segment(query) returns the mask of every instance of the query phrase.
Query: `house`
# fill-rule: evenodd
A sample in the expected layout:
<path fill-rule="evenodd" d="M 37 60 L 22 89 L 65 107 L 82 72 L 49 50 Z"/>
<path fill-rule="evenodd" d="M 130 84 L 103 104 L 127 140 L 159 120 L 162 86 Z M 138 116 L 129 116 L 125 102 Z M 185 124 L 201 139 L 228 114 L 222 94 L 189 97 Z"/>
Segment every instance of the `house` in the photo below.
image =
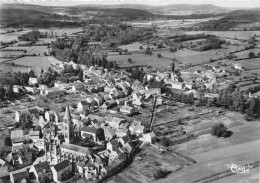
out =
<path fill-rule="evenodd" d="M 110 100 L 106 101 L 101 107 L 101 110 L 104 110 L 105 111 L 112 108 L 116 106 L 117 104 L 115 100 Z"/>
<path fill-rule="evenodd" d="M 116 101 L 117 105 L 121 105 L 121 106 L 126 104 L 128 100 L 128 98 L 122 98 L 120 99 L 116 99 Z"/>
<path fill-rule="evenodd" d="M 72 165 L 70 161 L 65 159 L 66 160 L 64 160 L 57 164 L 52 167 L 51 166 L 52 175 L 53 173 L 53 178 L 55 182 L 60 182 L 67 179 L 68 176 L 72 170 Z"/>
<path fill-rule="evenodd" d="M 24 137 L 23 130 L 13 130 L 15 131 L 11 131 L 11 140 L 19 139 L 23 139 Z"/>
<path fill-rule="evenodd" d="M 145 134 L 143 136 L 144 141 L 146 141 L 152 144 L 154 144 L 156 141 L 156 136 L 154 132 L 149 132 L 151 133 Z"/>
<path fill-rule="evenodd" d="M 204 97 L 209 98 L 218 98 L 220 96 L 218 94 L 210 93 L 205 93 Z"/>
<path fill-rule="evenodd" d="M 31 78 L 30 76 L 29 81 L 29 85 L 33 85 L 38 84 L 38 79 L 36 78 Z"/>
<path fill-rule="evenodd" d="M 60 122 L 62 120 L 60 116 L 59 117 L 59 113 L 56 113 L 58 112 L 51 110 L 53 111 L 46 111 L 45 114 L 45 119 L 50 122 L 55 122 L 56 124 Z"/>
<path fill-rule="evenodd" d="M 76 157 L 80 157 L 82 159 L 86 159 L 91 153 L 87 147 L 84 147 L 76 145 L 63 142 L 60 147 L 61 151 L 61 155 L 65 158 L 74 159 L 75 161 Z"/>
<path fill-rule="evenodd" d="M 77 64 L 72 61 L 71 61 L 66 64 L 68 65 L 70 65 L 74 68 L 72 69 L 77 69 L 78 65 L 79 64 Z"/>
<path fill-rule="evenodd" d="M 132 114 L 136 111 L 133 107 L 125 105 L 120 108 L 120 112 L 131 115 Z"/>
<path fill-rule="evenodd" d="M 132 87 L 132 89 L 136 92 L 140 92 L 140 91 L 145 89 L 145 88 L 140 81 L 136 80 L 135 80 L 131 87 Z"/>
<path fill-rule="evenodd" d="M 56 88 L 63 89 L 69 89 L 71 87 L 69 83 L 63 83 L 59 81 L 58 81 L 54 83 L 54 87 Z"/>
<path fill-rule="evenodd" d="M 99 122 L 105 122 L 105 118 L 94 114 L 89 114 L 88 117 L 89 119 L 94 120 L 94 119 L 98 121 Z"/>
<path fill-rule="evenodd" d="M 115 151 L 119 148 L 119 142 L 116 140 L 111 140 L 113 141 L 109 141 L 106 145 L 106 149 L 112 151 L 110 152 Z"/>
<path fill-rule="evenodd" d="M 37 142 L 39 140 L 40 136 L 40 131 L 29 131 L 29 134 L 30 138 L 33 142 Z"/>
<path fill-rule="evenodd" d="M 133 134 L 139 134 L 140 135 L 144 133 L 144 129 L 145 127 L 140 123 L 142 122 L 134 120 L 129 127 L 130 132 Z"/>
<path fill-rule="evenodd" d="M 182 82 L 174 81 L 171 79 L 167 80 L 166 79 L 165 83 L 170 85 L 172 88 L 177 89 L 183 90 L 185 88 L 185 84 Z"/>
<path fill-rule="evenodd" d="M 191 90 L 193 86 L 193 82 L 184 82 L 184 86 L 186 90 L 187 89 Z"/>
<path fill-rule="evenodd" d="M 45 96 L 48 98 L 55 99 L 53 98 L 58 98 L 64 96 L 66 92 L 64 89 L 50 88 L 52 89 L 48 88 L 46 89 L 41 89 L 40 91 L 40 95 Z"/>
<path fill-rule="evenodd" d="M 103 136 L 104 138 L 104 134 L 102 130 L 103 129 L 90 127 L 86 126 L 82 126 L 84 127 L 81 130 L 81 137 L 84 138 L 88 138 L 94 141 L 95 142 L 102 140 Z"/>
<path fill-rule="evenodd" d="M 130 138 L 126 135 L 118 139 L 119 143 L 121 146 L 121 147 L 128 143 L 130 140 Z"/>
<path fill-rule="evenodd" d="M 85 90 L 84 89 L 84 85 L 81 83 L 74 83 L 71 90 L 74 92 L 81 91 Z"/>
<path fill-rule="evenodd" d="M 115 131 L 112 127 L 108 126 L 106 126 L 105 128 L 104 126 L 104 130 L 103 128 L 104 132 L 105 140 L 109 140 L 107 141 L 111 140 L 116 136 Z"/>
<path fill-rule="evenodd" d="M 19 170 L 18 170 L 10 172 L 10 179 L 11 183 L 26 183 L 27 181 L 28 179 L 29 181 L 29 174 L 25 169 L 21 169 Z"/>
<path fill-rule="evenodd" d="M 161 90 L 162 86 L 160 83 L 154 83 L 156 82 L 152 83 L 146 86 L 146 91 L 150 92 L 148 93 L 161 94 Z"/>
<path fill-rule="evenodd" d="M 39 149 L 39 151 L 42 150 L 44 150 L 45 142 L 45 140 L 43 139 L 37 139 L 39 140 L 34 140 L 33 145 Z"/>
<path fill-rule="evenodd" d="M 213 66 L 212 69 L 216 72 L 220 72 L 221 69 L 220 66 Z"/>
<path fill-rule="evenodd" d="M 39 89 L 35 88 L 37 87 L 31 86 L 33 87 L 29 86 L 25 86 L 24 88 L 28 94 L 29 93 L 35 94 L 39 92 Z"/>
<path fill-rule="evenodd" d="M 99 107 L 100 106 L 103 104 L 103 99 L 100 97 L 98 96 L 94 98 L 94 99 Z"/>
<path fill-rule="evenodd" d="M 32 165 L 29 171 L 29 172 L 34 174 L 36 178 L 36 180 L 40 183 L 51 182 L 51 181 L 53 178 L 52 172 L 49 164 L 47 161 L 43 161 L 45 162 L 41 162 L 37 164 Z"/>
<path fill-rule="evenodd" d="M 106 176 L 110 176 L 114 173 L 121 169 L 124 164 L 124 160 L 121 159 L 121 161 L 119 158 L 115 158 L 108 166 L 102 168 L 101 170 L 102 174 L 104 174 Z"/>
<path fill-rule="evenodd" d="M 260 91 L 256 92 L 252 94 L 251 93 L 250 91 L 249 93 L 249 98 L 259 98 L 260 96 Z"/>
<path fill-rule="evenodd" d="M 142 106 L 143 104 L 144 98 L 142 94 L 138 93 L 133 93 L 132 98 L 132 104 L 138 106 Z"/>
<path fill-rule="evenodd" d="M 245 70 L 243 69 L 241 64 L 234 64 L 234 68 L 238 70 Z"/>
<path fill-rule="evenodd" d="M 125 128 L 116 128 L 116 132 L 115 132 L 117 137 L 119 138 L 125 136 L 131 135 L 131 133 L 129 129 Z"/>
<path fill-rule="evenodd" d="M 105 123 L 109 124 L 110 126 L 116 129 L 119 128 L 119 127 L 125 120 L 115 117 L 106 116 L 105 119 Z"/>
<path fill-rule="evenodd" d="M 134 152 L 135 148 L 132 142 L 133 141 L 129 141 L 125 143 L 121 149 L 126 153 L 131 154 Z"/>
<path fill-rule="evenodd" d="M 77 110 L 80 111 L 84 111 L 89 110 L 90 106 L 90 104 L 86 101 L 81 101 L 78 103 Z"/>

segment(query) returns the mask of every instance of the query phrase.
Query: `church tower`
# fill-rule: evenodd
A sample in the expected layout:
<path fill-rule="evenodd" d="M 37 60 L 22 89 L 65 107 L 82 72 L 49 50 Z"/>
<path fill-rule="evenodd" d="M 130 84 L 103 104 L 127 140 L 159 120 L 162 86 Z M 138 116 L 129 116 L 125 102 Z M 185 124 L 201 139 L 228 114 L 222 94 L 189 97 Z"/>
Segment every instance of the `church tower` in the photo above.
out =
<path fill-rule="evenodd" d="M 69 110 L 69 106 L 67 106 L 65 112 L 65 114 L 63 118 L 63 132 L 64 138 L 66 143 L 70 143 L 70 135 L 71 137 L 70 133 L 72 133 L 71 128 L 72 118 Z"/>

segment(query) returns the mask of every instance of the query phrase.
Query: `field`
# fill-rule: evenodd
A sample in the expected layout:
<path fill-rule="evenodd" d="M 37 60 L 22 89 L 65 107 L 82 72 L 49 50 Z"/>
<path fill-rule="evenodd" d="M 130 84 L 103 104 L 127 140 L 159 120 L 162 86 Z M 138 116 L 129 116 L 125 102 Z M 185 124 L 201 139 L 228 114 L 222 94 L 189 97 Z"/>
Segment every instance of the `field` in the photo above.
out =
<path fill-rule="evenodd" d="M 188 156 L 194 156 L 192 157 L 198 156 L 202 153 L 203 153 L 214 150 L 215 149 L 222 148 L 243 143 L 245 143 L 256 140 L 260 139 L 260 124 L 259 122 L 256 122 L 252 123 L 248 123 L 244 125 L 238 126 L 231 128 L 229 128 L 233 133 L 230 138 L 218 138 L 214 137 L 209 134 L 204 135 L 200 136 L 196 139 L 189 142 L 183 143 L 185 144 L 180 144 L 174 147 L 175 151 L 182 153 Z"/>
<path fill-rule="evenodd" d="M 230 45 L 228 46 L 222 45 L 223 48 L 216 50 L 200 51 L 196 51 L 188 49 L 179 50 L 175 52 L 171 52 L 167 49 L 158 50 L 160 49 L 158 49 L 151 52 L 153 52 L 152 56 L 146 55 L 143 53 L 135 53 L 131 55 L 121 55 L 113 53 L 108 55 L 108 60 L 111 61 L 116 61 L 118 62 L 120 66 L 125 66 L 125 67 L 137 65 L 148 65 L 157 68 L 165 68 L 169 67 L 172 62 L 172 58 L 176 58 L 179 62 L 179 63 L 188 64 L 192 64 L 194 65 L 199 64 L 208 63 L 210 59 L 217 59 L 226 55 L 230 52 L 231 52 L 242 49 L 244 47 L 242 46 L 236 46 Z M 137 43 L 136 44 L 132 44 L 124 47 L 133 50 L 138 48 Z M 132 59 L 134 63 L 130 63 L 128 62 L 128 58 Z M 161 54 L 162 56 L 161 58 L 157 58 L 157 54 Z"/>
<path fill-rule="evenodd" d="M 147 146 L 145 145 L 137 155 L 131 164 L 131 166 L 127 168 L 118 174 L 119 177 L 114 177 L 113 180 L 108 181 L 108 183 L 116 183 L 119 178 L 121 183 L 146 183 L 150 182 L 154 180 L 153 175 L 158 169 L 165 169 L 170 172 L 169 173 L 178 171 L 179 170 L 185 166 L 186 166 L 185 163 L 174 156 L 170 154 L 166 153 L 159 153 L 159 151 L 155 148 L 151 146 Z"/>
<path fill-rule="evenodd" d="M 40 72 L 41 68 L 46 69 L 49 67 L 58 63 L 60 63 L 60 61 L 50 56 L 46 57 L 42 56 L 28 56 L 24 57 L 9 61 L 6 63 L 11 63 L 11 62 L 16 64 L 26 66 L 24 67 L 12 67 L 5 65 L 4 64 L 0 65 L 0 69 L 4 72 L 12 71 L 15 72 L 21 71 L 22 72 L 26 72 L 28 69 L 28 67 L 32 67 L 36 73 Z"/>
<path fill-rule="evenodd" d="M 46 32 L 51 33 L 52 31 L 54 36 L 56 32 L 57 36 L 61 36 L 64 35 L 65 32 L 68 36 L 69 35 L 73 33 L 75 33 L 83 30 L 82 29 L 81 27 L 75 28 L 76 27 L 68 28 L 62 28 L 53 27 L 49 28 L 43 28 L 37 29 L 41 32 Z"/>
<path fill-rule="evenodd" d="M 48 29 L 36 29 L 39 30 L 41 32 L 46 32 L 51 33 L 52 31 L 54 36 L 55 34 L 55 32 L 57 36 L 62 36 L 65 32 L 68 35 L 73 33 L 78 32 L 82 30 L 82 28 L 50 28 Z M 17 38 L 19 35 L 24 34 L 33 30 L 34 29 L 27 29 L 29 28 L 25 29 L 24 30 L 19 32 L 15 32 L 3 34 L 0 35 L 0 40 L 4 42 L 8 42 L 14 40 L 18 40 Z M 1 29 L 1 31 L 5 31 L 5 29 Z"/>
<path fill-rule="evenodd" d="M 256 70 L 260 69 L 260 58 L 252 58 L 254 59 L 250 59 L 238 61 L 234 62 L 237 63 L 241 63 L 241 65 L 247 69 L 252 70 Z"/>
<path fill-rule="evenodd" d="M 248 153 L 242 153 L 238 155 L 234 156 L 231 154 L 225 154 L 221 157 L 215 160 L 208 161 L 202 162 L 197 163 L 190 166 L 173 174 L 168 175 L 168 177 L 153 182 L 158 183 L 166 183 L 171 182 L 186 183 L 190 183 L 205 179 L 205 177 L 213 177 L 218 173 L 225 172 L 230 172 L 230 168 L 228 168 L 228 164 L 235 163 L 239 165 L 246 165 L 253 162 L 259 161 L 259 151 L 254 151 L 256 152 Z M 234 182 L 236 181 L 232 181 L 232 176 L 230 177 L 231 181 L 229 182 Z M 255 168 L 259 170 L 259 167 Z M 222 182 L 222 179 L 220 179 L 220 182 Z M 207 182 L 206 179 L 205 182 Z"/>
<path fill-rule="evenodd" d="M 251 36 L 255 35 L 259 36 L 260 35 L 260 31 L 192 31 L 188 32 L 184 32 L 187 34 L 202 34 L 200 33 L 210 34 L 218 36 L 227 38 L 236 39 L 248 40 L 250 37 Z"/>
<path fill-rule="evenodd" d="M 117 61 L 120 66 L 125 67 L 140 65 L 144 65 L 153 67 L 158 68 L 169 68 L 172 61 L 171 59 L 162 58 L 158 58 L 157 56 L 158 55 L 154 53 L 154 54 L 150 56 L 143 53 L 139 53 L 141 54 L 123 55 L 108 55 L 108 61 Z M 131 58 L 133 62 L 134 63 L 129 63 L 127 59 Z M 162 54 L 163 56 L 163 52 L 161 52 Z"/>
<path fill-rule="evenodd" d="M 238 57 L 236 58 L 249 58 L 249 53 L 251 52 L 255 53 L 256 56 L 260 51 L 260 49 L 258 48 L 254 48 L 256 49 L 253 49 L 242 51 L 234 54 Z"/>

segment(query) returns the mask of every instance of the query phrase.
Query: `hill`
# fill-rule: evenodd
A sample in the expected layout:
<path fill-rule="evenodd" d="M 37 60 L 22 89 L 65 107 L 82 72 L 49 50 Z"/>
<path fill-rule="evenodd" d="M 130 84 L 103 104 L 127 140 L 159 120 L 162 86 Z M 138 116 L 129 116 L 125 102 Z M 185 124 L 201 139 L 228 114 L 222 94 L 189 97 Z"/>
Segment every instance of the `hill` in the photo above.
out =
<path fill-rule="evenodd" d="M 147 11 L 154 14 L 165 15 L 182 15 L 201 14 L 219 14 L 226 13 L 230 11 L 229 9 L 209 4 L 194 5 L 192 4 L 176 4 L 159 6 L 155 6 L 140 4 L 120 4 L 116 5 L 107 5 L 103 6 L 97 5 L 79 5 L 75 7 L 90 7 L 109 8 L 121 8 L 138 9 Z"/>
<path fill-rule="evenodd" d="M 38 27 L 59 26 L 79 26 L 79 23 L 70 21 L 68 21 L 72 19 L 67 16 L 63 16 L 56 14 L 52 13 L 51 10 L 46 7 L 30 5 L 29 6 L 25 5 L 8 5 L 6 6 L 4 5 L 0 7 L 0 22 L 1 24 L 6 26 L 7 27 L 15 27 L 19 26 L 28 27 Z"/>
<path fill-rule="evenodd" d="M 3 4 L 0 8 L 1 15 L 0 20 L 2 25 L 6 25 L 7 27 L 16 26 L 32 27 L 61 26 L 79 26 L 81 22 L 87 19 L 96 18 L 102 18 L 106 17 L 119 18 L 123 20 L 148 20 L 160 18 L 161 19 L 187 19 L 208 18 L 216 15 L 216 13 L 209 13 L 208 9 L 215 10 L 219 8 L 212 5 L 181 5 L 159 6 L 137 5 L 130 5 L 126 4 L 118 5 L 105 6 L 87 5 L 66 7 L 46 6 L 33 5 L 29 4 L 15 3 L 17 4 Z M 180 11 L 177 9 L 185 10 L 189 10 L 189 13 L 176 13 Z M 174 8 L 175 14 L 173 15 L 169 15 L 165 12 L 173 11 Z M 201 11 L 207 10 L 207 12 L 202 12 L 198 13 L 200 7 Z M 197 9 L 197 12 L 190 11 Z"/>
<path fill-rule="evenodd" d="M 237 10 L 230 12 L 226 14 L 219 20 L 206 22 L 202 24 L 203 29 L 206 30 L 228 30 L 231 28 L 236 28 L 248 25 L 251 25 L 260 22 L 260 10 L 258 9 L 249 9 L 247 10 Z M 254 30 L 259 30 L 260 28 L 260 27 L 255 27 L 249 26 Z"/>

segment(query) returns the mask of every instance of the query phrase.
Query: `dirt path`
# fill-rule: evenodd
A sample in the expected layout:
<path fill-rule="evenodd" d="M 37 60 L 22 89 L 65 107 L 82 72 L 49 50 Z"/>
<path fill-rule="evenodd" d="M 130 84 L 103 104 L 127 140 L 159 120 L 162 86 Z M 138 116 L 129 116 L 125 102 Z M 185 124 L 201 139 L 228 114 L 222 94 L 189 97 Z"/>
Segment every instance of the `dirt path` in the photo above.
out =
<path fill-rule="evenodd" d="M 198 154 L 191 156 L 190 157 L 194 159 L 198 162 L 203 162 L 213 160 L 230 156 L 234 156 L 240 154 L 254 151 L 258 151 L 260 154 L 260 140 L 256 140 L 254 141 L 253 141 L 241 144 L 231 146 L 217 149 L 212 151 L 207 152 Z"/>

